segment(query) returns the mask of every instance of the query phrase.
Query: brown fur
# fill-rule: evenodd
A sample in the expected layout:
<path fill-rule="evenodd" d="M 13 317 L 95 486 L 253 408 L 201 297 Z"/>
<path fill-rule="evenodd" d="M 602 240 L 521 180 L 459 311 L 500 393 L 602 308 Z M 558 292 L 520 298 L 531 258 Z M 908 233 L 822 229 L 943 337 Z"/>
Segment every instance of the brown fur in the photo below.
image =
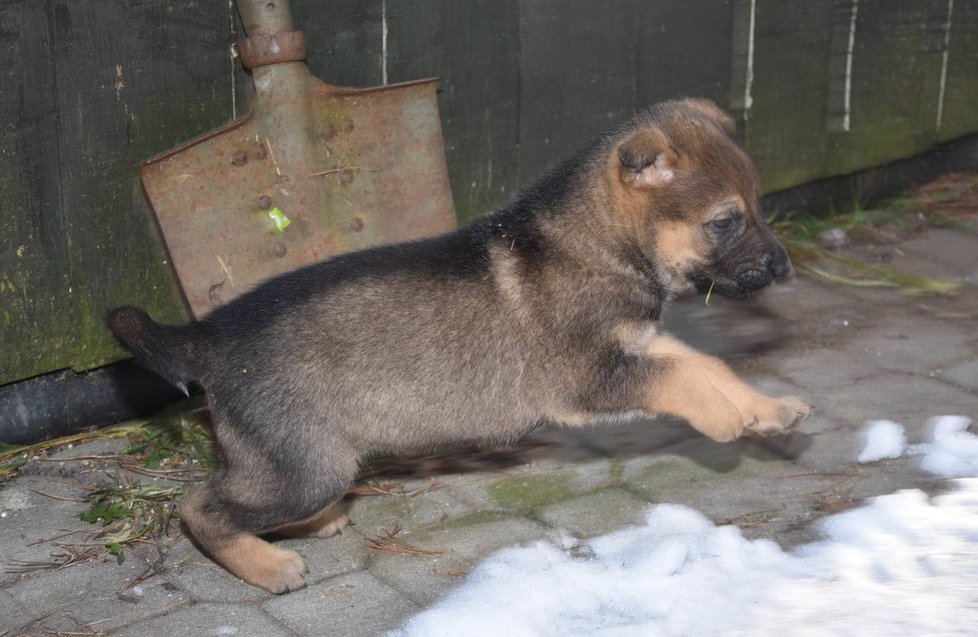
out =
<path fill-rule="evenodd" d="M 333 509 L 370 454 L 419 451 L 449 444 L 511 441 L 546 423 L 580 424 L 637 411 L 678 414 L 711 438 L 728 441 L 748 430 L 764 433 L 788 429 L 807 417 L 811 408 L 795 398 L 771 399 L 747 387 L 719 360 L 696 352 L 661 332 L 662 307 L 677 293 L 694 285 L 713 284 L 718 292 L 744 296 L 790 273 L 787 255 L 758 214 L 756 177 L 747 157 L 728 136 L 731 120 L 711 102 L 688 100 L 654 106 L 568 160 L 504 208 L 459 231 L 436 238 L 344 255 L 272 280 L 186 327 L 160 326 L 139 310 L 124 307 L 111 315 L 112 329 L 141 359 L 178 387 L 196 383 L 204 388 L 211 411 L 220 468 L 209 482 L 188 494 L 180 507 L 184 522 L 200 547 L 241 579 L 276 593 L 301 587 L 305 567 L 298 555 L 270 545 L 256 536 L 273 532 L 328 535 L 346 520 Z"/>

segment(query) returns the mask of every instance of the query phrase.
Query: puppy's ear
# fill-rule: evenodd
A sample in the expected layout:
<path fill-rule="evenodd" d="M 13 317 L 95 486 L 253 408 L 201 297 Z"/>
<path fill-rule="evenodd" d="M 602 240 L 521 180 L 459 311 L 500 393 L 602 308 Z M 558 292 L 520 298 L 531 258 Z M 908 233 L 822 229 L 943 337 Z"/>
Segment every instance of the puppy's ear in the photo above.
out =
<path fill-rule="evenodd" d="M 708 120 L 713 122 L 728 133 L 732 134 L 736 132 L 736 126 L 734 118 L 710 100 L 705 98 L 687 98 L 684 102 L 695 113 Z"/>
<path fill-rule="evenodd" d="M 661 131 L 654 129 L 646 129 L 635 132 L 618 147 L 618 157 L 620 161 L 619 173 L 621 181 L 628 186 L 639 189 L 648 190 L 671 182 L 674 178 L 674 171 L 677 161 L 677 154 Z"/>

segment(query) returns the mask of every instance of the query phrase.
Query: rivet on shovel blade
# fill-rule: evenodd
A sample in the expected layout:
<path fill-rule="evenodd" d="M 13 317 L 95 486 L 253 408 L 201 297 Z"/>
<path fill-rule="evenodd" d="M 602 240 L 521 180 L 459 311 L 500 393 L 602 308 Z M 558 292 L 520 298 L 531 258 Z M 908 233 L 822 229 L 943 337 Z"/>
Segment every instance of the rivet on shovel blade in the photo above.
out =
<path fill-rule="evenodd" d="M 247 154 L 242 151 L 236 151 L 232 156 L 231 163 L 236 166 L 241 166 L 247 163 L 248 159 Z"/>
<path fill-rule="evenodd" d="M 354 124 L 352 120 L 345 118 L 341 123 L 341 129 L 343 133 L 348 134 L 354 130 Z"/>
<path fill-rule="evenodd" d="M 272 206 L 272 202 L 271 198 L 267 195 L 261 195 L 258 199 L 258 206 L 260 210 L 265 211 L 269 210 Z"/>
<path fill-rule="evenodd" d="M 350 223 L 351 229 L 355 232 L 360 232 L 364 226 L 364 222 L 362 217 L 357 216 L 352 219 Z"/>
<path fill-rule="evenodd" d="M 284 257 L 287 252 L 287 246 L 283 243 L 280 242 L 275 244 L 273 251 L 274 255 L 279 258 Z"/>

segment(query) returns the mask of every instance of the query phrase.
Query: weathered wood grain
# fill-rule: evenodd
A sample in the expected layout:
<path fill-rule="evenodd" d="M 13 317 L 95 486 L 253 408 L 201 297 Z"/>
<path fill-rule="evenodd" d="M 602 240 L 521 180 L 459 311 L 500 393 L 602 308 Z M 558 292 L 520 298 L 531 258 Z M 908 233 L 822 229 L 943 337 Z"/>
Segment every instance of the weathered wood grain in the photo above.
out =
<path fill-rule="evenodd" d="M 941 1 L 921 2 L 917 0 L 859 0 L 852 64 L 851 129 L 848 134 L 832 136 L 823 166 L 823 175 L 842 174 L 918 153 L 932 147 L 936 140 L 935 122 L 938 100 L 946 4 Z"/>
<path fill-rule="evenodd" d="M 654 2 L 642 2 L 639 6 L 640 33 L 639 37 L 636 74 L 636 108 L 642 108 L 663 100 L 687 96 L 705 97 L 714 100 L 723 108 L 730 108 L 733 0 L 663 0 Z"/>
<path fill-rule="evenodd" d="M 938 138 L 942 141 L 947 141 L 978 130 L 978 3 L 971 0 L 943 0 L 942 4 L 952 7 L 948 42 L 945 86 Z"/>
<path fill-rule="evenodd" d="M 747 116 L 742 125 L 745 145 L 761 176 L 761 186 L 764 191 L 778 190 L 819 177 L 824 169 L 823 162 L 829 130 L 827 116 L 830 84 L 829 57 L 833 12 L 831 3 L 802 0 L 785 0 L 781 2 L 757 2 L 755 9 L 751 95 L 752 101 L 749 109 L 740 113 Z"/>
<path fill-rule="evenodd" d="M 70 333 L 73 323 L 64 316 L 68 272 L 66 268 L 68 246 L 60 195 L 59 111 L 57 105 L 58 84 L 52 57 L 47 7 L 36 0 L 8 1 L 0 3 L 0 97 L 0 196 L 4 202 L 0 209 L 0 376 L 0 383 L 39 374 L 63 366 L 72 351 Z"/>
<path fill-rule="evenodd" d="M 586 0 L 523 0 L 521 7 L 519 134 L 518 172 L 520 184 L 526 184 L 540 176 L 549 168 L 578 149 L 590 138 L 614 126 L 634 112 L 636 104 L 636 75 L 639 34 L 639 4 L 637 0 L 607 0 L 599 3 Z"/>
<path fill-rule="evenodd" d="M 17 103 L 4 99 L 3 112 L 11 112 L 18 124 L 13 135 L 32 148 L 37 160 L 27 171 L 26 207 L 15 212 L 18 227 L 32 228 L 25 237 L 21 231 L 12 258 L 3 253 L 1 269 L 27 288 L 25 303 L 7 306 L 2 334 L 3 343 L 18 343 L 9 356 L 0 357 L 0 383 L 59 368 L 87 369 L 125 356 L 104 325 L 107 308 L 136 302 L 166 321 L 185 316 L 166 256 L 137 179 L 136 169 L 142 160 L 223 123 L 230 115 L 229 17 L 227 5 L 190 0 L 155 2 L 50 0 L 7 5 L 20 14 L 19 46 L 38 49 L 31 55 L 20 55 L 6 67 L 20 70 L 20 77 L 5 76 L 2 94 L 19 97 Z M 8 56 L 17 51 L 5 41 L 3 49 Z M 14 187 L 23 189 L 24 179 L 17 179 Z"/>
<path fill-rule="evenodd" d="M 386 4 L 388 27 L 388 82 L 395 82 L 434 76 L 439 76 L 439 100 L 447 161 L 457 215 L 462 224 L 481 214 L 491 211 L 512 197 L 517 187 L 517 161 L 519 106 L 519 2 L 515 0 L 475 0 L 467 3 L 454 0 L 388 0 Z"/>

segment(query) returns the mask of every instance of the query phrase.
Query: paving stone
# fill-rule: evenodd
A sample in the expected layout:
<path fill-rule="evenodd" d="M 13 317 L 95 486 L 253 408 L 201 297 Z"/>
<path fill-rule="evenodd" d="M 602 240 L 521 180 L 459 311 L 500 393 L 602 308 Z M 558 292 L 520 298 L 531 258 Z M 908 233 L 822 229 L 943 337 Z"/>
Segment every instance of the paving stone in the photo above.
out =
<path fill-rule="evenodd" d="M 465 576 L 478 563 L 449 549 L 438 555 L 407 555 L 380 552 L 372 558 L 370 568 L 366 571 L 397 590 L 414 603 L 422 607 L 433 603 L 461 584 Z"/>
<path fill-rule="evenodd" d="M 127 590 L 126 584 L 143 573 L 147 566 L 144 561 L 131 557 L 121 565 L 92 561 L 63 569 L 32 574 L 7 590 L 20 604 L 39 615 L 48 611 L 57 611 L 55 616 L 45 624 L 66 629 L 82 624 L 97 622 L 98 629 L 106 631 L 157 615 L 171 609 L 189 604 L 192 600 L 187 593 L 167 584 L 165 577 L 153 577 Z M 73 623 L 66 623 L 68 617 Z"/>
<path fill-rule="evenodd" d="M 966 331 L 953 325 L 916 313 L 887 314 L 882 312 L 877 325 L 860 331 L 859 335 L 841 348 L 840 355 L 864 366 L 868 372 L 879 369 L 891 371 L 925 374 L 960 359 L 963 352 L 969 349 L 968 344 L 974 330 Z"/>
<path fill-rule="evenodd" d="M 867 378 L 886 373 L 886 369 L 874 363 L 876 362 L 828 348 L 805 349 L 792 351 L 779 356 L 765 356 L 771 370 L 787 379 L 793 384 L 806 390 L 812 404 L 819 406 L 823 401 L 822 397 L 839 388 L 852 387 Z"/>
<path fill-rule="evenodd" d="M 669 417 L 651 418 L 640 417 L 619 423 L 596 425 L 589 429 L 590 434 L 585 442 L 600 457 L 612 458 L 613 462 L 609 467 L 613 477 L 620 460 L 655 452 L 678 442 L 701 436 L 683 420 Z"/>
<path fill-rule="evenodd" d="M 256 603 L 272 595 L 263 590 L 245 583 L 205 557 L 201 554 L 197 559 L 182 565 L 170 575 L 170 579 L 177 587 L 186 592 L 194 599 L 202 602 L 223 603 Z"/>
<path fill-rule="evenodd" d="M 928 276 L 944 277 L 978 283 L 978 271 L 974 255 L 978 253 L 978 234 L 960 229 L 935 229 L 918 238 L 903 242 L 899 246 L 901 252 L 916 256 L 921 260 L 913 263 L 898 263 L 898 265 L 906 268 L 911 272 Z M 921 261 L 928 265 L 922 267 Z"/>
<path fill-rule="evenodd" d="M 417 606 L 393 589 L 366 572 L 338 576 L 290 594 L 274 598 L 264 604 L 262 608 L 299 635 L 319 637 L 326 635 L 338 637 L 369 637 L 383 634 L 398 627 L 419 610 Z"/>
<path fill-rule="evenodd" d="M 936 375 L 953 383 L 962 387 L 972 390 L 978 390 L 978 358 L 974 358 L 955 365 L 953 365 L 946 369 L 938 371 Z"/>
<path fill-rule="evenodd" d="M 5 591 L 0 591 L 0 635 L 6 635 L 21 627 L 32 618 L 29 613 L 28 608 L 21 604 Z"/>
<path fill-rule="evenodd" d="M 367 563 L 368 553 L 364 545 L 364 529 L 348 527 L 343 529 L 341 534 L 328 538 L 312 538 L 290 539 L 279 542 L 281 546 L 298 552 L 305 560 L 310 572 L 306 577 L 307 583 L 317 582 L 341 574 L 364 569 Z"/>
<path fill-rule="evenodd" d="M 798 466 L 794 461 L 778 460 L 750 460 L 727 472 L 716 472 L 700 465 L 688 458 L 672 457 L 633 462 L 626 470 L 626 488 L 653 502 L 685 505 L 696 509 L 719 524 L 738 524 L 749 537 L 770 537 L 776 529 L 782 529 L 811 518 L 811 492 L 831 486 L 835 476 L 823 475 Z"/>
<path fill-rule="evenodd" d="M 60 529 L 75 529 L 87 526 L 79 520 L 79 514 L 83 509 L 80 504 L 53 499 L 33 492 L 32 488 L 55 491 L 54 486 L 34 478 L 23 477 L 0 488 L 0 575 L 0 586 L 10 584 L 20 579 L 20 575 L 10 572 L 9 565 L 18 561 L 37 562 L 50 560 L 52 552 L 58 548 L 48 543 L 37 543 L 37 541 L 61 535 Z M 71 492 L 72 496 L 77 497 L 79 492 Z"/>
<path fill-rule="evenodd" d="M 497 511 L 485 511 L 475 513 L 409 534 L 397 536 L 412 546 L 440 552 L 440 555 L 426 556 L 408 555 L 378 551 L 371 559 L 369 571 L 419 604 L 428 605 L 459 584 L 461 577 L 469 571 L 482 559 L 499 549 L 546 539 L 556 541 L 559 536 L 556 532 L 528 519 Z"/>
<path fill-rule="evenodd" d="M 922 441 L 928 436 L 923 423 L 932 416 L 954 414 L 968 416 L 978 421 L 978 397 L 931 378 L 907 374 L 887 374 L 858 382 L 846 387 L 833 390 L 824 402 L 824 410 L 828 416 L 835 418 L 839 423 L 848 427 L 859 427 L 869 420 L 888 419 L 898 421 L 908 429 L 908 438 L 914 441 Z"/>
<path fill-rule="evenodd" d="M 487 481 L 485 476 L 466 476 L 455 479 L 449 483 L 454 494 L 461 499 L 480 510 L 497 509 L 528 515 L 539 508 L 568 498 L 578 493 L 582 493 L 613 484 L 616 480 L 612 470 L 612 462 L 606 459 L 590 461 L 559 463 L 548 459 L 512 468 L 493 476 Z"/>
<path fill-rule="evenodd" d="M 160 636 L 215 637 L 291 637 L 295 634 L 283 626 L 276 620 L 260 609 L 246 604 L 197 604 L 191 607 L 127 627 L 116 633 L 111 637 L 153 637 Z"/>
<path fill-rule="evenodd" d="M 784 283 L 773 285 L 765 290 L 760 297 L 761 303 L 787 319 L 795 320 L 815 314 L 824 314 L 828 309 L 843 307 L 851 304 L 853 299 L 843 287 L 825 282 L 803 273 L 798 273 L 795 277 Z"/>
<path fill-rule="evenodd" d="M 608 487 L 591 493 L 575 497 L 560 503 L 543 508 L 537 513 L 537 517 L 546 523 L 556 528 L 568 530 L 572 533 L 592 537 L 631 525 L 639 524 L 643 521 L 650 506 L 648 502 L 622 489 L 615 487 Z"/>
<path fill-rule="evenodd" d="M 411 496 L 393 495 L 359 496 L 352 501 L 348 510 L 351 521 L 363 535 L 374 535 L 382 529 L 391 529 L 397 524 L 406 529 L 417 529 L 472 512 L 474 508 L 454 497 L 449 489 L 443 488 L 440 479 L 404 483 L 403 487 L 406 492 L 428 488 L 426 492 Z"/>
<path fill-rule="evenodd" d="M 727 479 L 734 472 L 744 475 L 755 475 L 762 469 L 763 461 L 755 459 L 745 452 L 748 442 L 739 442 L 720 444 L 705 439 L 689 441 L 671 449 L 669 454 L 635 459 L 625 463 L 622 487 L 651 503 L 668 502 L 672 498 L 704 488 L 713 483 Z"/>

